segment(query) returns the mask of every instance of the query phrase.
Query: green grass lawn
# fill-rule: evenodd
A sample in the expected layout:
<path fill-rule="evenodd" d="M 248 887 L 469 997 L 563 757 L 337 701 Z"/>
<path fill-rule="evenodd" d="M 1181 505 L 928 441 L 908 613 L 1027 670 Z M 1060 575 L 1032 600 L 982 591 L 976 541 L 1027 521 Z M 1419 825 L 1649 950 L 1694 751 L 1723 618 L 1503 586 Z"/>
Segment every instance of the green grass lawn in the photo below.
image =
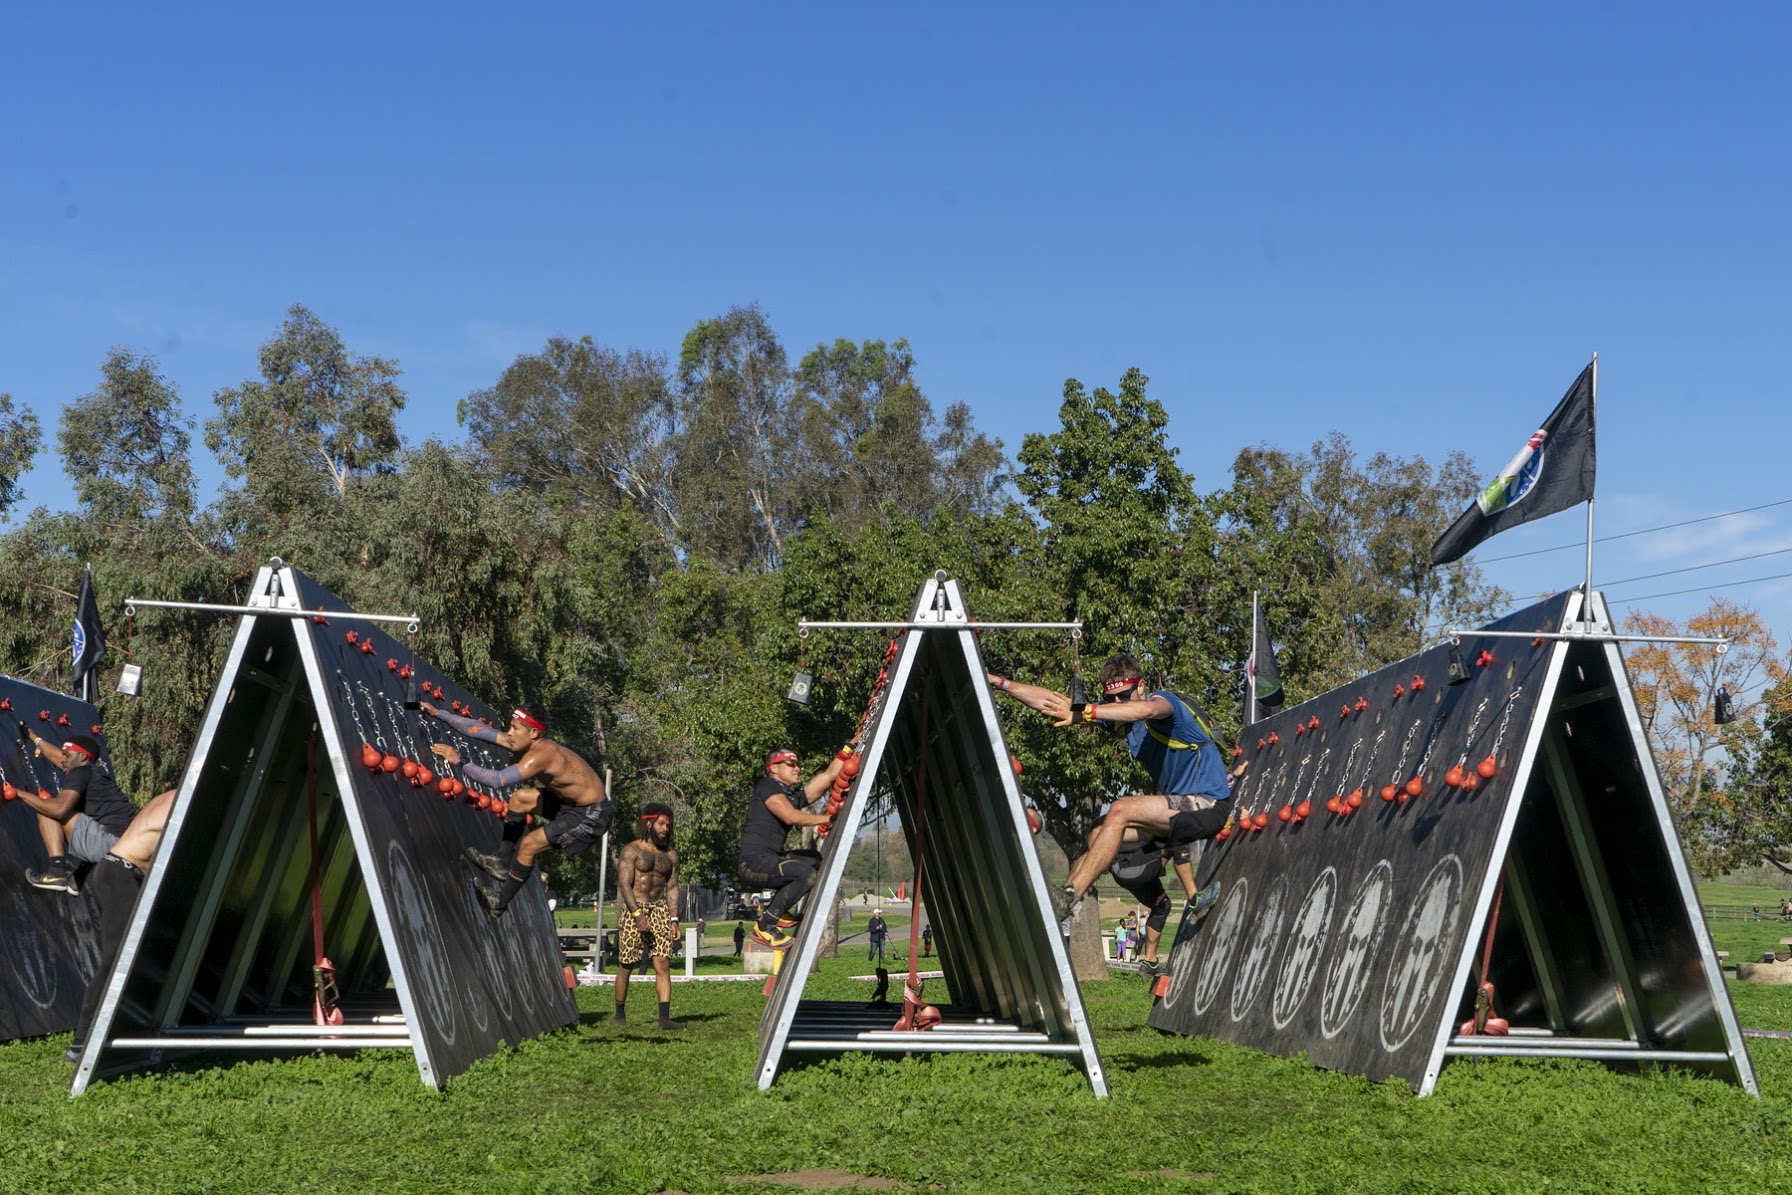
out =
<path fill-rule="evenodd" d="M 1214 1041 L 1161 1035 L 1143 1025 L 1150 1001 L 1143 980 L 1119 974 L 1084 988 L 1113 1095 L 1096 1101 L 1079 1070 L 1059 1060 L 1018 1056 L 846 1057 L 795 1063 L 766 1094 L 752 1087 L 762 1000 L 757 984 L 676 985 L 673 1012 L 691 1023 L 681 1034 L 654 1028 L 651 985 L 636 984 L 629 1027 L 613 1026 L 609 988 L 579 989 L 582 1024 L 482 1062 L 439 1094 L 422 1086 L 408 1054 L 299 1058 L 107 1081 L 76 1101 L 67 1099 L 66 1036 L 0 1045 L 0 1190 L 339 1191 L 791 1192 L 769 1175 L 830 1169 L 923 1192 L 1380 1191 L 1776 1191 L 1792 1183 L 1792 1040 L 1750 1043 L 1764 1098 L 1683 1074 L 1623 1076 L 1594 1063 L 1481 1061 L 1448 1065 L 1433 1096 L 1420 1101 L 1401 1083 L 1374 1084 Z M 1743 1025 L 1792 1030 L 1792 988 L 1733 985 Z M 808 981 L 807 996 L 866 999 L 862 959 L 850 947 Z M 710 958 L 702 970 L 731 969 L 733 960 Z"/>

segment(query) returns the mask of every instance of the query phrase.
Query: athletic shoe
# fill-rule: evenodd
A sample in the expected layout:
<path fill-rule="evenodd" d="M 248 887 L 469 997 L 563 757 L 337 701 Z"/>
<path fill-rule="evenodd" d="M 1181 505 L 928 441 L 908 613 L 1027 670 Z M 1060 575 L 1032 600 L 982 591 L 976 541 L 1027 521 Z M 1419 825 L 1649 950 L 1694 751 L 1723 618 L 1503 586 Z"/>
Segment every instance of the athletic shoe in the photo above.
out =
<path fill-rule="evenodd" d="M 482 885 L 475 884 L 475 889 L 482 903 L 485 907 L 491 920 L 496 920 L 502 916 L 504 909 L 500 907 L 498 894 L 489 890 Z"/>
<path fill-rule="evenodd" d="M 800 925 L 802 918 L 802 913 L 787 913 L 777 918 L 777 926 L 780 930 L 789 931 Z"/>
<path fill-rule="evenodd" d="M 1075 908 L 1080 898 L 1070 887 L 1062 887 L 1052 891 L 1053 914 L 1057 921 L 1060 935 L 1067 940 L 1070 935 L 1070 927 Z"/>
<path fill-rule="evenodd" d="M 65 1050 L 64 1058 L 66 1063 L 78 1064 L 84 1047 L 72 1045 Z"/>
<path fill-rule="evenodd" d="M 1216 880 L 1205 887 L 1197 891 L 1194 897 L 1189 900 L 1185 907 L 1185 914 L 1191 914 L 1198 915 L 1204 912 L 1216 902 L 1220 893 L 1221 885 L 1220 881 Z"/>
<path fill-rule="evenodd" d="M 686 1029 L 686 1022 L 669 1018 L 661 1018 L 658 1022 L 658 1027 L 662 1030 L 673 1031 Z"/>
<path fill-rule="evenodd" d="M 1140 974 L 1149 980 L 1153 980 L 1165 973 L 1162 963 L 1157 960 L 1139 960 L 1138 967 Z"/>
<path fill-rule="evenodd" d="M 472 846 L 466 846 L 463 852 L 464 858 L 474 866 L 493 878 L 501 881 L 508 878 L 508 868 L 497 855 L 483 853 Z"/>
<path fill-rule="evenodd" d="M 775 926 L 768 928 L 756 925 L 750 934 L 753 940 L 775 951 L 784 951 L 794 944 L 794 938 L 783 932 Z"/>
<path fill-rule="evenodd" d="M 72 876 L 64 870 L 47 869 L 42 872 L 27 868 L 25 877 L 30 885 L 44 890 L 61 891 L 71 895 L 77 895 L 79 890 Z"/>

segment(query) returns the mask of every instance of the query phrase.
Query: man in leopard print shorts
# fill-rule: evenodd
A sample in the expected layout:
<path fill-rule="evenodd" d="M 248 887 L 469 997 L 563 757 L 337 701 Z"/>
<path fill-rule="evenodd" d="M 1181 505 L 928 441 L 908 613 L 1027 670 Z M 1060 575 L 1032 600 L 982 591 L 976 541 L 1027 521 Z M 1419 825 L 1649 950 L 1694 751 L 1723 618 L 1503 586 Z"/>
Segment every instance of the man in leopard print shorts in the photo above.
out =
<path fill-rule="evenodd" d="M 618 893 L 621 906 L 615 986 L 615 1023 L 625 1024 L 627 986 L 633 969 L 646 957 L 651 958 L 658 998 L 658 1024 L 664 1030 L 684 1029 L 684 1023 L 669 1018 L 670 985 L 670 959 L 677 941 L 677 912 L 679 897 L 677 882 L 678 855 L 672 846 L 672 809 L 654 801 L 644 807 L 636 826 L 636 838 L 621 851 L 618 874 Z"/>

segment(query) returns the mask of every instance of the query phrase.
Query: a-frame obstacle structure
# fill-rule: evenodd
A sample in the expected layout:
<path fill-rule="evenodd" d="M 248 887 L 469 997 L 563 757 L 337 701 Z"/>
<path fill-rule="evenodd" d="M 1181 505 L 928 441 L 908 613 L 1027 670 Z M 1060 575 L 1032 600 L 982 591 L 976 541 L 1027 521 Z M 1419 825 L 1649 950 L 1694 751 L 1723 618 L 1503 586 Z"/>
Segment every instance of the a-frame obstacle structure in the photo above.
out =
<path fill-rule="evenodd" d="M 822 943 L 823 912 L 804 919 L 761 1019 L 757 1085 L 766 1089 L 793 1054 L 975 1052 L 1034 1053 L 1062 1056 L 1082 1067 L 1096 1096 L 1106 1095 L 1106 1079 L 1063 941 L 1051 916 L 1049 895 L 986 680 L 976 634 L 957 584 L 940 572 L 923 584 L 867 723 L 861 746 L 862 765 L 822 851 L 822 865 L 805 907 L 831 912 L 838 898 L 844 867 L 874 790 L 890 793 L 913 859 L 921 861 L 920 902 L 933 927 L 950 1003 L 928 996 L 944 1016 L 939 1027 L 923 1032 L 892 1030 L 899 1008 L 869 1011 L 863 1003 L 803 1000 L 803 987 Z"/>
<path fill-rule="evenodd" d="M 1498 1056 L 1591 1058 L 1621 1067 L 1676 1065 L 1758 1089 L 1672 821 L 1604 599 L 1573 590 L 1462 637 L 1456 651 L 1469 680 L 1449 684 L 1449 646 L 1444 644 L 1248 728 L 1242 748 L 1252 764 L 1234 794 L 1239 824 L 1204 857 L 1200 882 L 1222 881 L 1220 902 L 1200 922 L 1184 921 L 1173 948 L 1169 989 L 1149 1019 L 1158 1029 L 1223 1038 L 1282 1056 L 1304 1051 L 1315 1065 L 1381 1079 L 1396 1075 L 1427 1095 L 1450 1058 Z M 1508 1034 L 1461 1031 L 1492 1017 L 1511 1024 Z M 1476 1007 L 1482 983 L 1493 984 L 1492 1010 Z"/>
<path fill-rule="evenodd" d="M 438 1087 L 499 1047 L 577 1022 L 545 896 L 532 884 L 495 923 L 478 900 L 476 871 L 461 855 L 468 844 L 492 853 L 500 843 L 501 819 L 474 803 L 481 794 L 412 786 L 404 772 L 364 767 L 363 747 L 438 769 L 430 742 L 451 742 L 465 759 L 496 764 L 495 751 L 403 706 L 408 683 L 430 688 L 430 702 L 490 719 L 491 712 L 305 575 L 277 560 L 261 571 L 252 587 L 151 868 L 71 1087 L 78 1096 L 93 1078 L 179 1059 L 385 1047 L 412 1050 L 423 1082 Z M 316 1024 L 318 927 L 346 1023 Z"/>
<path fill-rule="evenodd" d="M 33 888 L 25 879 L 26 868 L 42 868 L 48 863 L 39 833 L 37 814 L 20 799 L 0 799 L 0 1041 L 65 1032 L 74 1026 L 87 983 L 98 963 L 95 915 L 89 898 Z M 31 725 L 42 737 L 58 742 L 77 734 L 92 734 L 102 742 L 102 759 L 110 763 L 96 709 L 83 701 L 0 674 L 0 784 L 7 790 L 58 792 L 61 775 L 14 734 L 19 721 Z"/>

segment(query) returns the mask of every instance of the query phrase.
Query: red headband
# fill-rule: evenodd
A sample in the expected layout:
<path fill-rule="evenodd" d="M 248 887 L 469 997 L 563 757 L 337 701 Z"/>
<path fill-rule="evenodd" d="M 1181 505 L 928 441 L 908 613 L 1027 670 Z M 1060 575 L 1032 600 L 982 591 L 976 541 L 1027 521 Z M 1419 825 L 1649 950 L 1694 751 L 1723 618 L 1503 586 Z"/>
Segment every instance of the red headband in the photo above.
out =
<path fill-rule="evenodd" d="M 90 759 L 97 759 L 96 755 L 85 748 L 71 741 L 62 744 L 62 749 L 66 752 L 78 752 Z"/>
<path fill-rule="evenodd" d="M 1103 687 L 1105 695 L 1113 695 L 1127 691 L 1136 686 L 1143 683 L 1143 677 L 1117 679 L 1106 683 Z"/>
<path fill-rule="evenodd" d="M 538 732 L 545 734 L 546 729 L 543 724 L 519 707 L 513 711 L 512 717 L 513 721 L 520 721 Z"/>
<path fill-rule="evenodd" d="M 768 758 L 765 765 L 767 769 L 779 763 L 787 761 L 793 763 L 798 763 L 798 756 L 792 751 L 786 749 L 776 751 Z"/>

